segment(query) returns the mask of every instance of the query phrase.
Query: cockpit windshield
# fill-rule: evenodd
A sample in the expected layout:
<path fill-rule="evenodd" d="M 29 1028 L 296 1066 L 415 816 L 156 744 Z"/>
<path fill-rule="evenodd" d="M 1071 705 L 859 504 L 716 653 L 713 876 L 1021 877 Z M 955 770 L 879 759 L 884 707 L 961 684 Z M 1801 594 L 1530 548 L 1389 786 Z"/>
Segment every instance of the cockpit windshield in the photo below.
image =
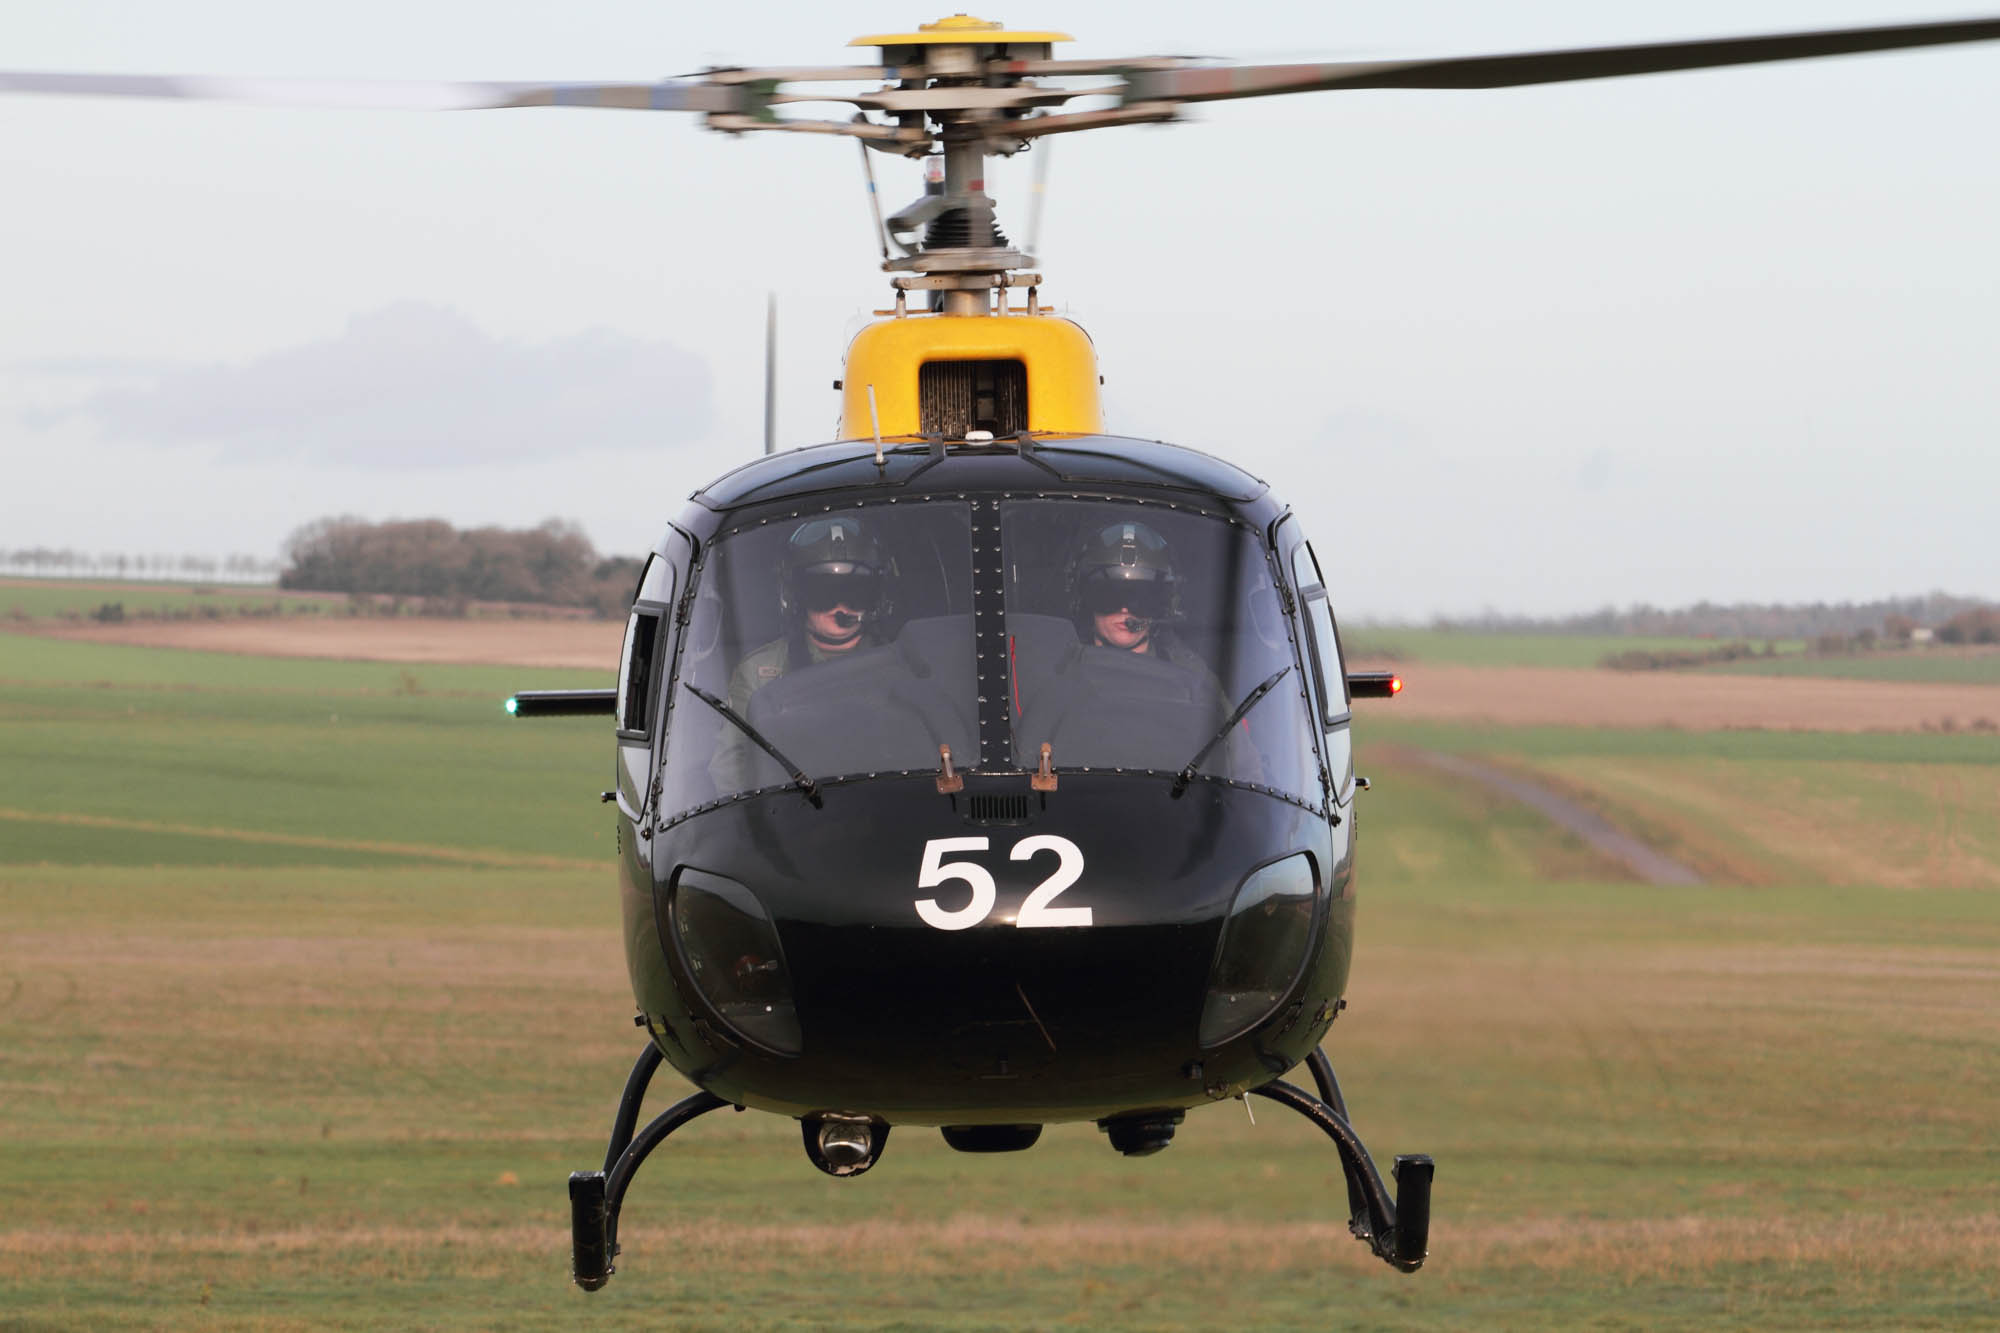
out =
<path fill-rule="evenodd" d="M 754 731 L 811 778 L 938 768 L 941 744 L 969 766 L 977 752 L 970 510 L 964 502 L 940 501 L 826 510 L 807 517 L 769 522 L 718 539 L 706 560 L 687 632 L 669 735 L 662 799 L 670 813 L 746 791 L 792 783 L 793 775 L 748 734 Z M 697 699 L 689 684 L 726 706 L 748 729 Z"/>
<path fill-rule="evenodd" d="M 1056 769 L 1136 769 L 1177 773 L 1193 761 L 1201 774 L 1272 788 L 1314 804 L 1322 798 L 1297 659 L 1263 547 L 1253 532 L 1225 520 L 1159 505 L 1036 498 L 1002 504 L 1015 763 L 1032 767 L 1046 742 Z M 1278 677 L 1218 742 L 1223 723 L 1274 675 Z"/>
<path fill-rule="evenodd" d="M 1262 542 L 1246 526 L 1163 504 L 1025 496 L 1000 500 L 1000 545 L 974 553 L 972 504 L 963 498 L 902 500 L 759 521 L 716 537 L 701 564 L 672 689 L 660 802 L 669 816 L 746 792 L 873 774 L 939 771 L 942 745 L 964 771 L 1033 770 L 1046 743 L 1055 770 L 1184 772 L 1261 787 L 1316 805 L 1323 799 L 1299 660 Z M 974 620 L 975 583 L 1004 600 L 1006 635 L 991 634 L 980 660 Z M 991 738 L 981 753 L 982 716 Z"/>

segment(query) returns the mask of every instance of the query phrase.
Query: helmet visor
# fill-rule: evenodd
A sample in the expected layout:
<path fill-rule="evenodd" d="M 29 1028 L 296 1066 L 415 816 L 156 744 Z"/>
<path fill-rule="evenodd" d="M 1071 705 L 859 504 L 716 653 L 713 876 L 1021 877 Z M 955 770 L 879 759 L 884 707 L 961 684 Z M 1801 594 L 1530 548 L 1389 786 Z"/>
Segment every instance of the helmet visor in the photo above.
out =
<path fill-rule="evenodd" d="M 1086 582 L 1080 591 L 1083 608 L 1091 615 L 1111 614 L 1123 611 L 1145 619 L 1159 619 L 1167 615 L 1171 604 L 1171 592 L 1165 582 L 1098 578 Z"/>
<path fill-rule="evenodd" d="M 801 574 L 797 580 L 802 604 L 808 611 L 826 611 L 838 606 L 864 612 L 871 611 L 877 606 L 881 593 L 881 578 L 876 573 L 857 570 L 845 573 L 809 572 Z"/>

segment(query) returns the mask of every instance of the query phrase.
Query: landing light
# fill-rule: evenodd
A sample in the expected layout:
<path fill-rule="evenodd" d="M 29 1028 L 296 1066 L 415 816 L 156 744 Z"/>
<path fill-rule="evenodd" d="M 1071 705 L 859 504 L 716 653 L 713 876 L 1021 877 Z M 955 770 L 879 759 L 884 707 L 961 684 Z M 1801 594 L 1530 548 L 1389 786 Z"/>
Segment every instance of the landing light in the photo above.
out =
<path fill-rule="evenodd" d="M 840 1175 L 849 1173 L 873 1156 L 870 1128 L 866 1122 L 854 1122 L 829 1118 L 823 1122 L 818 1132 L 819 1148 Z"/>

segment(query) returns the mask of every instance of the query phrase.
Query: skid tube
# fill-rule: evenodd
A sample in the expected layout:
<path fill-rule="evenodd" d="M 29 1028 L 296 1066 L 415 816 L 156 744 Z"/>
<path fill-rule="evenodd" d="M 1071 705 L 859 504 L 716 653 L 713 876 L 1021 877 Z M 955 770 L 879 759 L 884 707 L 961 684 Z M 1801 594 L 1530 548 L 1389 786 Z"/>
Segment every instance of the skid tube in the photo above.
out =
<path fill-rule="evenodd" d="M 670 1134 L 703 1115 L 732 1103 L 701 1090 L 674 1104 L 635 1134 L 638 1114 L 650 1081 L 663 1059 L 658 1048 L 649 1041 L 632 1068 L 619 1104 L 602 1170 L 572 1173 L 568 1182 L 572 1214 L 573 1281 L 587 1292 L 601 1289 L 616 1270 L 613 1261 L 618 1254 L 617 1227 L 624 1196 L 639 1166 Z"/>
<path fill-rule="evenodd" d="M 1398 1188 L 1393 1200 L 1347 1116 L 1346 1105 L 1329 1059 L 1317 1048 L 1307 1060 L 1318 1096 L 1279 1079 L 1250 1091 L 1302 1113 L 1332 1139 L 1341 1162 L 1349 1196 L 1351 1231 L 1390 1265 L 1405 1273 L 1420 1269 L 1427 1254 L 1433 1160 L 1424 1154 L 1397 1156 L 1392 1173 Z M 572 1212 L 573 1280 L 586 1291 L 601 1290 L 615 1271 L 617 1225 L 623 1199 L 638 1168 L 667 1137 L 693 1120 L 732 1103 L 702 1090 L 679 1101 L 635 1133 L 638 1114 L 650 1081 L 663 1059 L 658 1048 L 649 1041 L 635 1063 L 620 1099 L 602 1170 L 572 1173 L 569 1184 Z"/>
<path fill-rule="evenodd" d="M 1392 1171 L 1397 1193 L 1393 1199 L 1346 1114 L 1346 1107 L 1329 1059 L 1317 1048 L 1306 1061 L 1320 1095 L 1316 1096 L 1280 1079 L 1249 1091 L 1294 1109 L 1318 1126 L 1334 1143 L 1346 1180 L 1350 1209 L 1350 1231 L 1389 1265 L 1407 1274 L 1419 1270 L 1427 1256 L 1433 1159 L 1425 1154 L 1398 1155 Z"/>

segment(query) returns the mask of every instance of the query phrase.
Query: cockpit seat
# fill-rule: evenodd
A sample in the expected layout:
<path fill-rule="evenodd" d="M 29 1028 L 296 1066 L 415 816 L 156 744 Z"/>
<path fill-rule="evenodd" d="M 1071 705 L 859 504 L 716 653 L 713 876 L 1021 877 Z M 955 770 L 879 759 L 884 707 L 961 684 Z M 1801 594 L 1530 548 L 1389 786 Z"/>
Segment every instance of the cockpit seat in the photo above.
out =
<path fill-rule="evenodd" d="M 914 620 L 905 625 L 891 644 L 860 650 L 853 657 L 787 673 L 753 695 L 747 720 L 807 773 L 824 776 L 936 768 L 941 744 L 949 744 L 957 756 L 977 753 L 973 702 L 960 684 L 973 676 L 971 617 L 960 615 Z M 775 764 L 759 751 L 760 786 L 785 780 Z"/>

